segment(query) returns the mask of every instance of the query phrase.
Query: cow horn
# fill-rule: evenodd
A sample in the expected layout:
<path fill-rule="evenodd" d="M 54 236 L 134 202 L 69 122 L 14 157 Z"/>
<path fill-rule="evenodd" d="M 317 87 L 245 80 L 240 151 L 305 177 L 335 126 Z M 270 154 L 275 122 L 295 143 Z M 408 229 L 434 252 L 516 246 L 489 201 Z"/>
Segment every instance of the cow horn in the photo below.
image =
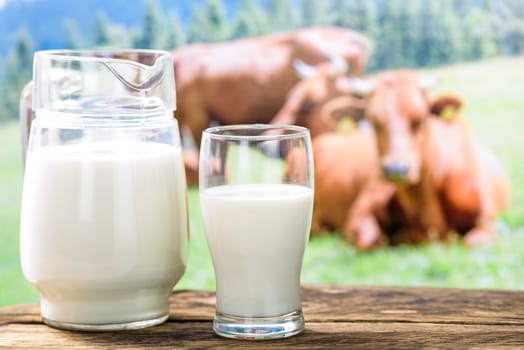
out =
<path fill-rule="evenodd" d="M 349 65 L 346 60 L 344 60 L 341 56 L 337 55 L 329 55 L 329 59 L 333 67 L 333 71 L 334 75 L 344 75 L 348 73 L 349 71 Z"/>
<path fill-rule="evenodd" d="M 292 64 L 298 76 L 302 79 L 306 79 L 311 78 L 316 75 L 317 71 L 317 70 L 314 65 L 310 65 L 306 63 L 300 59 L 295 59 Z"/>
<path fill-rule="evenodd" d="M 426 90 L 436 85 L 438 81 L 438 78 L 435 76 L 427 76 L 419 79 L 419 83 L 422 89 Z"/>
<path fill-rule="evenodd" d="M 374 87 L 373 83 L 371 81 L 363 79 L 353 76 L 350 77 L 353 88 L 355 92 L 356 93 L 360 95 L 365 96 L 369 94 L 373 91 Z"/>

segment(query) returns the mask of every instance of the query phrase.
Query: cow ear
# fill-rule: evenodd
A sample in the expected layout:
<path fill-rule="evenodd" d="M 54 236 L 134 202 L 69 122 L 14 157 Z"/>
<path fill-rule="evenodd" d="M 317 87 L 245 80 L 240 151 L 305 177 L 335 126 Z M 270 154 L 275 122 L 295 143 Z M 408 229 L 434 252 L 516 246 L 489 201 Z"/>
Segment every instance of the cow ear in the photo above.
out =
<path fill-rule="evenodd" d="M 432 115 L 440 117 L 444 120 L 449 121 L 453 120 L 457 115 L 462 106 L 462 101 L 459 97 L 452 95 L 445 95 L 437 98 L 431 105 L 430 111 Z"/>

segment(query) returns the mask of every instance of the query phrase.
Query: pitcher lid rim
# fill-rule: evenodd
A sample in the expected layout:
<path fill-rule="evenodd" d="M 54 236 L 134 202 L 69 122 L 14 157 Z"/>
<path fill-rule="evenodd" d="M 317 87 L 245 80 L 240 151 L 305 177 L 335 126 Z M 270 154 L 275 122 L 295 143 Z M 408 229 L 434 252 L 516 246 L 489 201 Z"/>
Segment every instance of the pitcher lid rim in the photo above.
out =
<path fill-rule="evenodd" d="M 155 49 L 112 49 L 63 49 L 41 50 L 35 52 L 35 58 L 39 57 L 57 60 L 71 60 L 82 61 L 103 62 L 124 61 L 127 63 L 147 67 L 155 66 L 157 58 L 166 57 L 170 57 L 171 55 L 168 51 Z M 110 57 L 98 57 L 93 54 L 107 55 L 112 54 L 141 54 L 157 55 L 154 63 L 150 65 L 135 61 L 120 58 Z"/>

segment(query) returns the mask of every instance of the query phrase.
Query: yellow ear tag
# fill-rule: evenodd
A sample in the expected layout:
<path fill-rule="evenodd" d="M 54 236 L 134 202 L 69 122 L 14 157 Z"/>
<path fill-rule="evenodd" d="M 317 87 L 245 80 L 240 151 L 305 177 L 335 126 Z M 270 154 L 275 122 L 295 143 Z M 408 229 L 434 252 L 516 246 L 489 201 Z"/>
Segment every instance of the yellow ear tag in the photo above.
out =
<path fill-rule="evenodd" d="M 332 67 L 331 71 L 331 75 L 334 77 L 338 77 L 342 76 L 346 74 L 346 71 L 343 69 L 339 67 Z"/>
<path fill-rule="evenodd" d="M 448 122 L 450 122 L 455 118 L 456 112 L 456 108 L 452 105 L 448 105 L 444 107 L 441 112 L 440 115 L 442 119 Z"/>
<path fill-rule="evenodd" d="M 339 121 L 337 125 L 337 132 L 344 133 L 348 133 L 352 132 L 355 128 L 356 124 L 354 120 L 351 116 L 343 116 Z"/>

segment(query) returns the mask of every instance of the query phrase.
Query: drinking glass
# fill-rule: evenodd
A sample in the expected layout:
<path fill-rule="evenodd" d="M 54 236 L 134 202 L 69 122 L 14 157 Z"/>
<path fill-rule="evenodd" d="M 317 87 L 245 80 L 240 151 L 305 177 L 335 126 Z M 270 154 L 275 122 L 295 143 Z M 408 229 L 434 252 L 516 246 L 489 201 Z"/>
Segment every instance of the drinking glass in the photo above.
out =
<path fill-rule="evenodd" d="M 172 117 L 175 106 L 175 90 L 172 62 L 168 52 L 148 50 L 108 51 L 39 51 L 35 55 L 33 81 L 23 90 L 20 114 L 24 147 L 27 151 L 21 214 L 20 242 L 22 267 L 25 276 L 41 293 L 41 312 L 44 322 L 54 327 L 78 330 L 116 330 L 148 327 L 162 322 L 168 318 L 169 298 L 172 288 L 185 271 L 188 247 L 188 231 L 185 177 L 177 121 Z"/>
<path fill-rule="evenodd" d="M 204 131 L 200 152 L 199 182 L 201 207 L 208 246 L 210 250 L 216 278 L 216 310 L 213 326 L 215 332 L 223 337 L 250 339 L 271 339 L 291 336 L 300 333 L 304 328 L 300 297 L 300 273 L 305 246 L 309 236 L 313 203 L 313 166 L 309 130 L 296 126 L 244 125 L 211 127 Z"/>

